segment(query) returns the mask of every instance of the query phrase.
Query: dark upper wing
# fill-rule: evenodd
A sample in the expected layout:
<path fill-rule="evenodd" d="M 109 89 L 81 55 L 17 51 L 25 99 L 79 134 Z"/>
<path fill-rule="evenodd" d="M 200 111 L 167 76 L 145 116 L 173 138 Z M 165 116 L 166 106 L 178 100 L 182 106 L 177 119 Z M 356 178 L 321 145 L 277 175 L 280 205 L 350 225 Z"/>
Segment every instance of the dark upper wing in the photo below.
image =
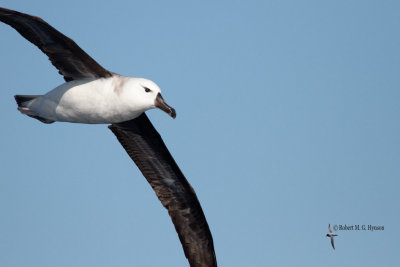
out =
<path fill-rule="evenodd" d="M 144 113 L 139 117 L 130 121 L 109 126 L 129 155 L 135 162 L 155 191 L 164 206 L 168 210 L 180 239 L 186 256 L 192 267 L 210 267 L 217 266 L 211 233 L 197 197 L 167 149 L 161 138 Z M 30 15 L 6 9 L 0 7 L 0 20 L 14 28 L 25 38 L 34 44 L 44 53 L 48 56 L 52 63 L 64 77 L 65 81 L 86 78 L 110 77 L 111 73 L 102 67 L 85 52 L 72 40 L 58 31 L 41 19 Z"/>
<path fill-rule="evenodd" d="M 85 78 L 93 78 L 108 77 L 112 75 L 112 74 L 101 66 L 92 58 L 78 46 L 75 42 L 58 31 L 41 19 L 37 17 L 4 8 L 0 8 L 0 21 L 1 21 L 9 25 L 19 32 L 23 37 L 37 46 L 41 51 L 47 55 L 52 63 L 59 71 L 66 81 Z"/>
<path fill-rule="evenodd" d="M 202 209 L 194 191 L 182 173 L 166 147 L 160 136 L 151 123 L 147 116 L 143 113 L 142 115 L 135 119 L 123 123 L 113 124 L 109 126 L 129 155 L 139 168 L 154 190 L 159 199 L 167 210 L 173 222 L 183 247 L 185 254 L 189 262 L 192 267 L 210 267 L 217 266 L 212 236 Z"/>

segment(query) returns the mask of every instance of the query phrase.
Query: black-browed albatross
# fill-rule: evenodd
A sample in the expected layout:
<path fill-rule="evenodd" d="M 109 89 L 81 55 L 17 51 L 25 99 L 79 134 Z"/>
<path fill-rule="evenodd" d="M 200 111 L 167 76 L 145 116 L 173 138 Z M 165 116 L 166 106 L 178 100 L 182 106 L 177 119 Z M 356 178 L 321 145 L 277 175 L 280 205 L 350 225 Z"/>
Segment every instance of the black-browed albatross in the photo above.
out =
<path fill-rule="evenodd" d="M 22 36 L 35 45 L 48 56 L 50 60 L 64 78 L 66 82 L 44 95 L 15 95 L 19 112 L 46 123 L 51 123 L 58 121 L 81 123 L 104 123 L 111 124 L 109 127 L 150 184 L 163 205 L 168 211 L 177 232 L 187 258 L 192 267 L 208 267 L 217 266 L 212 236 L 202 209 L 195 193 L 176 163 L 159 135 L 146 115 L 144 111 L 156 107 L 164 111 L 174 118 L 176 114 L 174 109 L 166 104 L 161 95 L 160 88 L 153 82 L 147 79 L 126 77 L 110 72 L 101 66 L 85 52 L 72 40 L 61 33 L 40 18 L 0 7 L 0 20 L 17 30 Z"/>

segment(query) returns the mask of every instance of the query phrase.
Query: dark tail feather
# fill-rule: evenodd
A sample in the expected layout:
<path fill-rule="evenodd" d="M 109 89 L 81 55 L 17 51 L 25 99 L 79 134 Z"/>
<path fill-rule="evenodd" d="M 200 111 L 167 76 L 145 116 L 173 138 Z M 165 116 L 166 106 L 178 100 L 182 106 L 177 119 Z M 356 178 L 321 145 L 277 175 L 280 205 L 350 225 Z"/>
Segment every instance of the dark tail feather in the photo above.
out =
<path fill-rule="evenodd" d="M 17 103 L 19 107 L 24 107 L 23 103 L 26 102 L 30 101 L 40 96 L 41 95 L 16 95 L 14 96 Z"/>
<path fill-rule="evenodd" d="M 49 124 L 54 122 L 54 121 L 46 119 L 42 117 L 38 116 L 25 105 L 25 103 L 30 101 L 40 96 L 41 95 L 14 95 L 15 99 L 18 105 L 18 109 L 21 113 L 36 119 L 44 123 Z"/>

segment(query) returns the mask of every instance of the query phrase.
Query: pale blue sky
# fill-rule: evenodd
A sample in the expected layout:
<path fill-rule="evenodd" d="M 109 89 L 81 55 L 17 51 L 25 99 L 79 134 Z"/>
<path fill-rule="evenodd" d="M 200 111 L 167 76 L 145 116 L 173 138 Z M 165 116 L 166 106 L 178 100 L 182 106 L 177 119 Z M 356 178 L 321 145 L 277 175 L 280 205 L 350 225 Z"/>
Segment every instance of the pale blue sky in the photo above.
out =
<path fill-rule="evenodd" d="M 150 78 L 160 85 L 167 102 L 177 110 L 177 119 L 173 120 L 162 112 L 155 110 L 147 112 L 181 168 L 196 191 L 212 231 L 219 266 L 396 266 L 400 260 L 399 245 L 400 111 L 400 1 L 394 1 L 129 1 L 40 1 L 8 1 L 1 1 L 1 6 L 39 16 L 75 41 L 107 69 L 125 75 Z M 18 113 L 13 94 L 42 94 L 62 83 L 62 78 L 42 53 L 7 25 L 0 24 L 0 111 L 2 115 L 0 165 L 0 267 L 189 266 L 170 218 L 141 174 L 105 125 L 43 124 Z M 334 252 L 326 236 L 328 224 L 384 225 L 385 231 L 339 231 Z"/>

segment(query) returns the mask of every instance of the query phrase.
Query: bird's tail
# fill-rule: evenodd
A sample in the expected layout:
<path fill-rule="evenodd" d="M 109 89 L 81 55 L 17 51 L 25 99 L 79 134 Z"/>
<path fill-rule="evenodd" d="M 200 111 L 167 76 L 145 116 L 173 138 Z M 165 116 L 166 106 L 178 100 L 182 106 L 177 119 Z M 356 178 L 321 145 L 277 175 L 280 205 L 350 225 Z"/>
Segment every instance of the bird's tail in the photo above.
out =
<path fill-rule="evenodd" d="M 24 103 L 28 102 L 40 96 L 41 95 L 16 95 L 14 96 L 16 101 L 18 105 L 18 107 L 25 107 Z"/>
<path fill-rule="evenodd" d="M 18 106 L 18 109 L 21 113 L 36 119 L 44 123 L 49 124 L 54 122 L 54 121 L 46 119 L 42 117 L 38 116 L 31 110 L 29 108 L 27 105 L 29 102 L 40 96 L 41 95 L 16 95 L 14 96 Z"/>

